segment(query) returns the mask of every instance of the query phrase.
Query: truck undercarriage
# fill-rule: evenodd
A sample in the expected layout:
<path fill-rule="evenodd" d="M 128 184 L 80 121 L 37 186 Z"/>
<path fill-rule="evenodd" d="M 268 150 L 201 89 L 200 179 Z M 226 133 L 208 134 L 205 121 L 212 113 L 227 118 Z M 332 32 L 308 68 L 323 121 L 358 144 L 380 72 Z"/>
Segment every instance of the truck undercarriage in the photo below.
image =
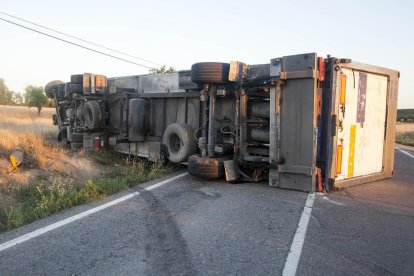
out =
<path fill-rule="evenodd" d="M 269 64 L 248 65 L 241 62 L 221 63 L 211 62 L 195 63 L 190 70 L 167 74 L 156 74 L 111 78 L 90 74 L 72 75 L 69 83 L 54 81 L 45 86 L 47 96 L 54 99 L 56 104 L 55 124 L 59 127 L 59 140 L 67 141 L 72 149 L 92 150 L 98 147 L 110 147 L 119 152 L 145 157 L 154 162 L 165 158 L 174 163 L 186 163 L 190 174 L 207 179 L 224 178 L 230 182 L 269 180 L 270 186 L 306 191 L 329 190 L 367 182 L 391 176 L 393 171 L 393 150 L 399 73 L 388 69 L 355 63 L 348 59 L 322 58 L 313 53 L 271 59 Z M 377 154 L 382 161 L 364 169 L 362 165 L 364 154 Z M 373 137 L 382 143 L 365 153 L 363 144 Z"/>

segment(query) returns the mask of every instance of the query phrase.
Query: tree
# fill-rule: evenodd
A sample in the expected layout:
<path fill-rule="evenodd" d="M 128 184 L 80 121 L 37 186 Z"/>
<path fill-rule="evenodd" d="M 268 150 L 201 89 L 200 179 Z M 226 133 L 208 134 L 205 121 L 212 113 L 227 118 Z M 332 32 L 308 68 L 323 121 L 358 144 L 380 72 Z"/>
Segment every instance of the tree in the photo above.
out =
<path fill-rule="evenodd" d="M 28 106 L 29 108 L 32 107 L 37 107 L 38 111 L 38 114 L 40 114 L 42 107 L 46 105 L 48 101 L 46 96 L 44 93 L 43 87 L 39 86 L 36 86 L 30 85 L 25 88 L 26 92 L 25 97 L 25 102 Z"/>
<path fill-rule="evenodd" d="M 24 101 L 24 99 L 22 95 L 21 94 L 21 93 L 12 92 L 12 100 L 14 104 L 18 105 L 22 105 Z"/>
<path fill-rule="evenodd" d="M 171 73 L 175 72 L 175 68 L 170 66 L 170 67 L 167 68 L 164 64 L 163 66 L 162 66 L 158 68 L 152 68 L 149 70 L 150 74 L 164 74 Z"/>
<path fill-rule="evenodd" d="M 12 98 L 12 93 L 7 87 L 3 79 L 0 78 L 0 104 L 5 105 L 11 104 L 13 103 Z"/>

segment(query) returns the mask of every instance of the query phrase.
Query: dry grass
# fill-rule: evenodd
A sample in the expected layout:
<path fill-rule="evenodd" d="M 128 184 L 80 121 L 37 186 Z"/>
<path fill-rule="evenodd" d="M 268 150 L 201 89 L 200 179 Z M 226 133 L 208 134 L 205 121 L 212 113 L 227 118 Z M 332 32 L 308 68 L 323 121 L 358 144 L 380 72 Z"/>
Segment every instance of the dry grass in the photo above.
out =
<path fill-rule="evenodd" d="M 37 112 L 37 108 L 31 107 L 33 108 L 29 108 L 25 106 L 14 106 L 0 105 L 0 115 L 8 115 L 15 118 L 46 118 L 51 119 L 51 117 L 55 112 L 55 108 L 53 108 L 43 107 L 40 116 L 39 116 Z"/>
<path fill-rule="evenodd" d="M 411 146 L 414 146 L 414 123 L 405 123 L 397 122 L 396 131 L 396 142 L 400 144 Z"/>
<path fill-rule="evenodd" d="M 396 128 L 396 132 L 397 134 L 401 134 L 407 132 L 414 132 L 414 123 L 405 123 L 397 122 Z"/>
<path fill-rule="evenodd" d="M 10 151 L 16 148 L 22 148 L 29 158 L 29 162 L 35 162 L 34 166 L 39 166 L 41 169 L 45 169 L 53 159 L 58 159 L 64 157 L 64 150 L 56 145 L 47 147 L 45 141 L 48 139 L 53 139 L 57 133 L 57 127 L 53 125 L 51 117 L 54 109 L 46 108 L 41 112 L 40 116 L 38 116 L 36 108 L 2 106 L 1 106 L 0 107 L 0 153 L 7 156 Z"/>
<path fill-rule="evenodd" d="M 56 142 L 57 127 L 52 124 L 53 108 L 44 108 L 39 116 L 36 108 L 0 106 L 0 154 L 7 158 L 13 148 L 22 148 L 26 156 L 24 163 L 16 170 L 9 174 L 0 175 L 0 232 L 11 229 L 44 217 L 63 209 L 102 198 L 108 195 L 133 186 L 139 183 L 160 177 L 177 169 L 173 167 L 168 168 L 137 158 L 131 158 L 125 159 L 124 155 L 107 152 L 100 152 L 90 157 L 86 156 L 83 151 L 76 153 L 66 150 L 64 146 Z"/>

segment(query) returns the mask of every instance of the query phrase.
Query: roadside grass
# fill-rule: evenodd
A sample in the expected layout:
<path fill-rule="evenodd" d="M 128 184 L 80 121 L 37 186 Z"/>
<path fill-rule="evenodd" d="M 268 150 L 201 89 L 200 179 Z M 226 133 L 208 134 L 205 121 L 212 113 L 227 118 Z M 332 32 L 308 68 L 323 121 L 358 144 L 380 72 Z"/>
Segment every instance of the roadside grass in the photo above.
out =
<path fill-rule="evenodd" d="M 9 230 L 48 216 L 64 209 L 102 199 L 110 195 L 138 184 L 160 177 L 178 170 L 180 166 L 165 166 L 139 158 L 109 151 L 96 152 L 89 156 L 82 151 L 75 153 L 66 150 L 65 146 L 56 142 L 57 127 L 52 124 L 51 115 L 55 109 L 44 108 L 39 116 L 34 108 L 0 106 L 0 156 L 7 157 L 8 153 L 15 148 L 22 148 L 26 155 L 24 163 L 15 171 L 7 175 L 0 175 L 0 232 Z"/>
<path fill-rule="evenodd" d="M 396 129 L 396 143 L 397 143 L 410 146 L 414 146 L 414 123 L 405 123 L 397 122 Z"/>
<path fill-rule="evenodd" d="M 90 178 L 85 183 L 79 184 L 74 182 L 73 179 L 60 175 L 40 175 L 33 185 L 19 187 L 13 191 L 8 197 L 3 195 L 0 198 L 0 231 L 6 231 L 48 216 L 64 209 L 102 199 L 117 192 L 133 187 L 140 183 L 164 176 L 179 169 L 179 166 L 171 165 L 166 166 L 160 163 L 153 163 L 143 159 L 130 156 L 125 159 L 125 155 L 113 152 L 98 152 L 90 157 L 98 162 L 103 162 L 108 165 L 108 171 L 102 176 L 94 179 Z"/>
<path fill-rule="evenodd" d="M 401 133 L 397 133 L 396 136 L 396 143 L 397 143 L 410 146 L 414 146 L 414 132 L 405 132 Z"/>

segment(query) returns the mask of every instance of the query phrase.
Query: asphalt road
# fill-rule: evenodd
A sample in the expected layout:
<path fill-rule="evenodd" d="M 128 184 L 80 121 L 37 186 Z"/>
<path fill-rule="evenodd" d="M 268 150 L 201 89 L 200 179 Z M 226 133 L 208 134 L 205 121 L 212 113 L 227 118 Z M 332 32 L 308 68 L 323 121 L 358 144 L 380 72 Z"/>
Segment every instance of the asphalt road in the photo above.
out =
<path fill-rule="evenodd" d="M 155 183 L 148 183 L 137 188 L 140 194 L 120 203 L 8 248 L 0 252 L 0 275 L 202 275 L 281 275 L 308 195 L 300 192 L 270 188 L 265 183 L 232 185 L 224 182 L 213 182 L 203 181 L 187 175 L 150 191 L 143 189 Z M 316 196 L 298 268 L 296 275 L 412 275 L 414 268 L 414 159 L 396 150 L 395 174 L 394 178 L 350 188 L 344 191 Z M 103 204 L 99 203 L 76 207 L 51 217 L 0 235 L 0 244 Z M 108 201 L 119 198 L 133 191 L 130 190 L 112 197 Z"/>

